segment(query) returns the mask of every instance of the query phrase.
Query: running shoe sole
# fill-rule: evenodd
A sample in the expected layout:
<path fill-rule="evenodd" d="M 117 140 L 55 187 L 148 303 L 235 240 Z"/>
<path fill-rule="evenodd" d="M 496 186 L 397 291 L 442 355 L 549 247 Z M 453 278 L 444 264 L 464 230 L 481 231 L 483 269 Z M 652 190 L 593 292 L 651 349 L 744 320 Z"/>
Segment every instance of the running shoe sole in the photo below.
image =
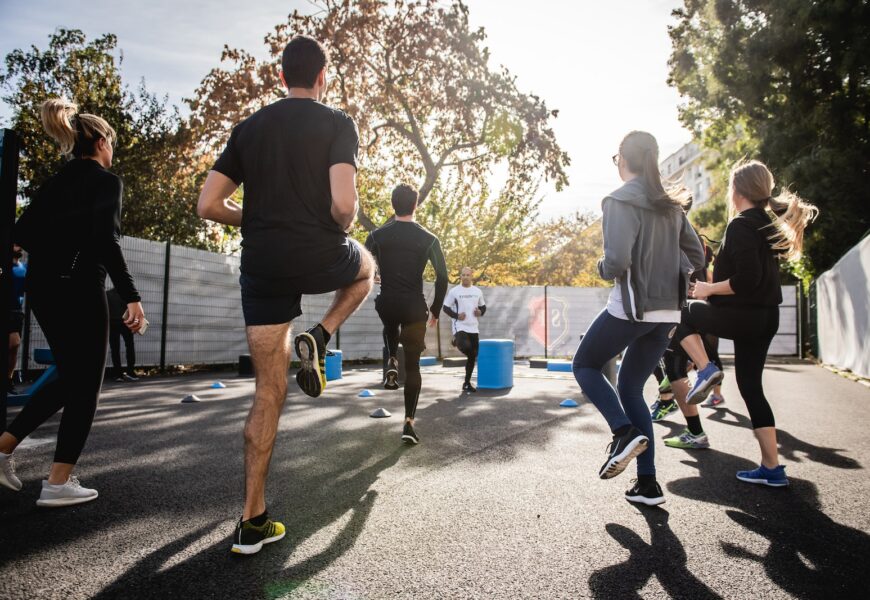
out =
<path fill-rule="evenodd" d="M 232 544 L 231 552 L 239 554 L 248 555 L 255 554 L 260 551 L 265 544 L 272 543 L 280 540 L 285 537 L 286 531 L 279 535 L 264 539 L 256 544 L 250 545 Z"/>
<path fill-rule="evenodd" d="M 99 494 L 95 493 L 93 496 L 83 497 L 72 497 L 52 499 L 38 499 L 35 504 L 39 507 L 62 507 L 86 503 L 94 500 L 98 498 Z"/>
<path fill-rule="evenodd" d="M 402 435 L 402 438 L 401 438 L 404 443 L 409 444 L 415 445 L 419 443 L 419 440 L 414 438 L 413 436 L 407 435 Z"/>
<path fill-rule="evenodd" d="M 392 390 L 397 390 L 399 387 L 397 380 L 398 380 L 398 371 L 391 369 L 386 372 L 384 383 L 383 385 L 385 389 Z"/>
<path fill-rule="evenodd" d="M 323 391 L 325 378 L 320 368 L 319 357 L 316 342 L 313 336 L 306 331 L 297 335 L 294 340 L 294 346 L 302 367 L 296 375 L 297 383 L 303 392 L 311 397 L 319 397 Z"/>
<path fill-rule="evenodd" d="M 701 385 L 692 388 L 687 397 L 687 403 L 693 405 L 698 404 L 704 401 L 712 390 L 715 387 L 723 381 L 725 373 L 720 370 L 715 373 Z"/>
<path fill-rule="evenodd" d="M 736 477 L 741 481 L 749 483 L 756 484 L 765 485 L 771 487 L 786 487 L 790 484 L 787 480 L 783 482 L 773 482 L 769 480 L 765 479 L 759 479 L 743 477 L 737 473 Z"/>
<path fill-rule="evenodd" d="M 630 442 L 622 452 L 618 455 L 610 458 L 600 470 L 598 475 L 602 479 L 609 479 L 615 477 L 625 470 L 632 460 L 647 449 L 649 439 L 644 436 L 638 436 Z"/>
<path fill-rule="evenodd" d="M 660 497 L 650 498 L 645 496 L 639 495 L 631 496 L 627 494 L 625 496 L 626 500 L 633 503 L 642 504 L 649 506 L 654 506 L 662 504 L 665 502 L 665 497 Z"/>

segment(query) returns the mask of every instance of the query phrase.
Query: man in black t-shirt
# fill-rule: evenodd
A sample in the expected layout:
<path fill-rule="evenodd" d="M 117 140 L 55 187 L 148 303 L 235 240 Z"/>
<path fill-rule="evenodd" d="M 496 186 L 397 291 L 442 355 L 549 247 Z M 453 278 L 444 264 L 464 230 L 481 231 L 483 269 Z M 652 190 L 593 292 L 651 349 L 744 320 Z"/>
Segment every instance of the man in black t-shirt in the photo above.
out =
<path fill-rule="evenodd" d="M 321 103 L 326 87 L 327 54 L 322 45 L 309 37 L 294 37 L 283 51 L 281 80 L 288 89 L 287 97 L 263 108 L 237 125 L 204 184 L 196 211 L 203 218 L 242 228 L 241 294 L 247 337 L 256 376 L 255 398 L 245 426 L 245 459 L 246 493 L 244 512 L 234 535 L 232 552 L 252 554 L 284 536 L 284 525 L 268 519 L 264 496 L 266 476 L 287 387 L 287 372 L 290 360 L 290 322 L 301 314 L 301 295 L 335 292 L 333 303 L 319 324 L 296 336 L 293 343 L 302 366 L 296 377 L 304 393 L 316 398 L 325 386 L 324 357 L 331 334 L 361 305 L 371 290 L 374 262 L 369 252 L 347 235 L 357 213 L 356 170 L 359 134 L 351 117 Z M 229 198 L 241 184 L 244 190 L 244 208 Z"/>
<path fill-rule="evenodd" d="M 404 391 L 405 413 L 402 440 L 410 444 L 417 444 L 419 439 L 413 427 L 416 409 L 421 389 L 420 357 L 425 347 L 426 325 L 435 326 L 439 309 L 443 302 L 448 282 L 447 268 L 438 238 L 413 220 L 419 194 L 411 187 L 403 184 L 396 187 L 392 194 L 392 205 L 395 211 L 395 219 L 370 233 L 365 244 L 376 259 L 381 280 L 381 291 L 374 304 L 384 326 L 383 335 L 389 358 L 384 384 L 385 389 L 398 389 L 398 344 L 402 343 L 404 352 L 406 379 Z M 427 307 L 423 291 L 422 276 L 427 263 L 431 263 L 436 273 L 435 293 L 432 305 Z"/>

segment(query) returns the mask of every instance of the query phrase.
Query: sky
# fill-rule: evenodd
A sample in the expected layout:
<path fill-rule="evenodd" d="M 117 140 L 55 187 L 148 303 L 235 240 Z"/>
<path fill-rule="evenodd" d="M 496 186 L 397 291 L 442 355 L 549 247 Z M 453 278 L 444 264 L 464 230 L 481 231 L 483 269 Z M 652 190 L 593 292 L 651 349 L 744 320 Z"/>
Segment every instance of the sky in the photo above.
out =
<path fill-rule="evenodd" d="M 504 65 L 516 76 L 520 90 L 538 95 L 560 114 L 553 124 L 557 140 L 570 157 L 569 186 L 559 193 L 549 185 L 542 190 L 541 218 L 550 218 L 580 210 L 598 210 L 602 197 L 621 184 L 611 160 L 623 135 L 634 129 L 650 131 L 658 140 L 662 159 L 692 139 L 678 121 L 679 95 L 666 84 L 670 41 L 667 32 L 671 10 L 683 4 L 678 0 L 467 0 L 472 26 L 485 28 L 493 66 Z M 116 34 L 123 54 L 122 77 L 133 87 L 144 77 L 150 92 L 168 95 L 171 103 L 181 106 L 183 98 L 190 97 L 203 77 L 218 64 L 223 45 L 245 49 L 261 59 L 268 55 L 262 38 L 295 8 L 311 12 L 312 4 L 305 0 L 151 0 L 147 2 L 124 0 L 0 0 L 0 58 L 17 48 L 46 47 L 49 35 L 58 27 L 82 29 L 91 38 L 109 32 Z M 11 110 L 0 103 L 0 123 L 8 124 Z"/>

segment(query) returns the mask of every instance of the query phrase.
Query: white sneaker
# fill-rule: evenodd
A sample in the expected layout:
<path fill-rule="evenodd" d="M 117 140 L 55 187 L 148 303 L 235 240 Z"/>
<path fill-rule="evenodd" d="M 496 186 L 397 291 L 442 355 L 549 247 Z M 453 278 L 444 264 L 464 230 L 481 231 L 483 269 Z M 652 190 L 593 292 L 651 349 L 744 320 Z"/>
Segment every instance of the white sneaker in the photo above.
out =
<path fill-rule="evenodd" d="M 75 476 L 71 476 L 65 484 L 51 484 L 46 480 L 42 480 L 42 490 L 39 498 L 36 503 L 39 507 L 54 507 L 65 506 L 83 503 L 91 501 L 97 498 L 98 494 L 97 490 L 83 487 Z"/>
<path fill-rule="evenodd" d="M 20 491 L 22 488 L 22 484 L 16 475 L 14 459 L 12 454 L 7 454 L 0 452 L 0 484 L 14 491 Z"/>

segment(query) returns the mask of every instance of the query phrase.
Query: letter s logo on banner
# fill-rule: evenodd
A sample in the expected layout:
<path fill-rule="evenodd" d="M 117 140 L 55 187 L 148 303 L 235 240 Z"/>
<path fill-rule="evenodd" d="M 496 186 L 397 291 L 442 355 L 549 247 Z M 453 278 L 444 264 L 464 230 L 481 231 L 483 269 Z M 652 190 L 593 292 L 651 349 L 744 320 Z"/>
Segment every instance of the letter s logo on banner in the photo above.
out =
<path fill-rule="evenodd" d="M 549 352 L 556 350 L 569 334 L 568 305 L 564 299 L 550 296 L 546 299 L 546 312 L 550 313 L 545 315 L 545 296 L 538 296 L 531 299 L 528 306 L 529 316 L 529 335 L 543 346 L 547 344 Z"/>

